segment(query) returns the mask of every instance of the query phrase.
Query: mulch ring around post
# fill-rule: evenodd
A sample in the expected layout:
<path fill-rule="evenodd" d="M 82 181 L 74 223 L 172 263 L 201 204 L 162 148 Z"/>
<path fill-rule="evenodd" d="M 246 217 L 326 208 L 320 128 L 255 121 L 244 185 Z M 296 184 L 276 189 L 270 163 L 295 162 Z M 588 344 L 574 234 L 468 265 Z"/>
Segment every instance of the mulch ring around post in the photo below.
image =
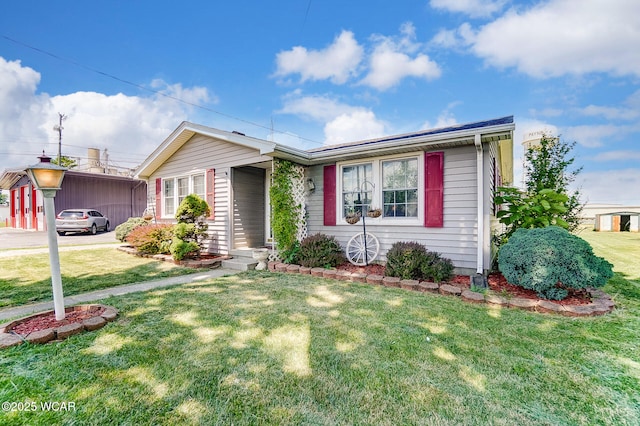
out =
<path fill-rule="evenodd" d="M 0 349 L 16 346 L 24 342 L 41 344 L 61 341 L 72 335 L 87 331 L 93 331 L 101 328 L 108 322 L 114 321 L 118 314 L 118 310 L 110 306 L 98 304 L 72 306 L 65 309 L 65 318 L 60 321 L 55 320 L 55 311 L 49 311 L 35 314 L 0 325 Z"/>

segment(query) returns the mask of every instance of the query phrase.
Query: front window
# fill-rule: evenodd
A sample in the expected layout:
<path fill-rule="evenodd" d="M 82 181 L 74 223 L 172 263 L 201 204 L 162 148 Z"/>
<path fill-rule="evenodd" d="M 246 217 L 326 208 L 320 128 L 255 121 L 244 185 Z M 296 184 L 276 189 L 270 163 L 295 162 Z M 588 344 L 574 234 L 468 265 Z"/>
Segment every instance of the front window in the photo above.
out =
<path fill-rule="evenodd" d="M 183 178 L 179 178 L 177 179 L 178 189 L 178 204 L 179 206 L 189 193 L 189 178 L 185 177 Z"/>
<path fill-rule="evenodd" d="M 205 199 L 205 178 L 204 174 L 199 174 L 201 175 L 195 175 L 192 177 L 193 183 L 193 190 L 192 192 L 200 197 L 200 198 Z"/>
<path fill-rule="evenodd" d="M 421 224 L 424 217 L 425 202 L 424 197 L 424 156 L 421 152 L 412 154 L 384 156 L 372 158 L 360 163 L 343 163 L 339 165 L 338 171 L 337 200 L 337 212 L 345 220 L 349 214 L 360 213 L 379 224 L 400 224 L 410 226 Z M 366 214 L 377 209 L 382 211 L 382 215 Z M 349 223 L 343 220 L 343 225 Z"/>
<path fill-rule="evenodd" d="M 173 216 L 181 202 L 190 194 L 197 194 L 200 198 L 205 199 L 205 177 L 204 173 L 200 173 L 192 175 L 165 179 L 163 181 L 163 188 L 164 216 Z"/>
<path fill-rule="evenodd" d="M 383 200 L 383 213 L 385 217 L 418 217 L 418 163 L 416 158 L 412 159 L 406 159 L 387 161 L 382 162 Z"/>
<path fill-rule="evenodd" d="M 171 215 L 175 214 L 175 208 L 174 203 L 175 199 L 174 184 L 174 179 L 164 180 L 164 215 Z"/>
<path fill-rule="evenodd" d="M 342 168 L 342 194 L 343 216 L 350 214 L 359 212 L 363 214 L 367 212 L 371 205 L 373 193 L 372 179 L 372 163 L 353 165 L 346 166 Z"/>

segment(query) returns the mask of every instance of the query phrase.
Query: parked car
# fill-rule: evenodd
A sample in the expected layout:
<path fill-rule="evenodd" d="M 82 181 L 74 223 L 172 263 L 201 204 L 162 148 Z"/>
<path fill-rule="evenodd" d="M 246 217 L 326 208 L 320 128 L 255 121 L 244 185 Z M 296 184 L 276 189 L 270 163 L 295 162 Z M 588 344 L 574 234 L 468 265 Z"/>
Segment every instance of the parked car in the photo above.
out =
<path fill-rule="evenodd" d="M 59 235 L 64 235 L 68 232 L 89 232 L 95 235 L 100 230 L 108 233 L 110 225 L 109 219 L 96 210 L 86 209 L 68 209 L 60 212 L 56 217 L 56 230 Z"/>

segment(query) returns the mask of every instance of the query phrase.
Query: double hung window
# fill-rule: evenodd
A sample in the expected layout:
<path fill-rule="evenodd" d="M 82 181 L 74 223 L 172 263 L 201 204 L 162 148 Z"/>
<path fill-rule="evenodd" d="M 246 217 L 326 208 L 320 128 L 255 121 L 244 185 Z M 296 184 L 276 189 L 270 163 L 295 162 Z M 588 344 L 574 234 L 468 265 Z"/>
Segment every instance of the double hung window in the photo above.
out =
<path fill-rule="evenodd" d="M 163 179 L 163 216 L 173 216 L 181 202 L 190 194 L 197 194 L 200 198 L 205 199 L 205 176 L 203 172 L 196 174 Z"/>
<path fill-rule="evenodd" d="M 418 221 L 423 203 L 419 195 L 423 187 L 422 156 L 418 155 L 412 156 L 377 158 L 365 163 L 345 163 L 341 165 L 339 174 L 341 195 L 339 199 L 339 210 L 343 218 L 352 213 L 360 213 L 364 215 L 371 209 L 382 208 L 382 221 L 400 218 L 405 221 L 412 219 Z"/>

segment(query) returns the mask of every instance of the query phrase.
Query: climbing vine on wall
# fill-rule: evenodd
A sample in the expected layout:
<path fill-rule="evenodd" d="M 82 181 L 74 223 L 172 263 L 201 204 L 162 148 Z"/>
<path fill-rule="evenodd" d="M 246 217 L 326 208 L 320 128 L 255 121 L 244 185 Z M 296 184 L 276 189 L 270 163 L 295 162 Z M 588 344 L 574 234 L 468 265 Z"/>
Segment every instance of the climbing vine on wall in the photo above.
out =
<path fill-rule="evenodd" d="M 298 234 L 300 225 L 300 221 L 303 211 L 303 206 L 301 202 L 296 200 L 296 182 L 302 181 L 303 175 L 303 169 L 290 161 L 282 160 L 274 160 L 274 170 L 272 176 L 272 181 L 270 191 L 270 198 L 272 211 L 271 220 L 273 235 L 283 258 L 291 258 L 298 246 Z"/>

